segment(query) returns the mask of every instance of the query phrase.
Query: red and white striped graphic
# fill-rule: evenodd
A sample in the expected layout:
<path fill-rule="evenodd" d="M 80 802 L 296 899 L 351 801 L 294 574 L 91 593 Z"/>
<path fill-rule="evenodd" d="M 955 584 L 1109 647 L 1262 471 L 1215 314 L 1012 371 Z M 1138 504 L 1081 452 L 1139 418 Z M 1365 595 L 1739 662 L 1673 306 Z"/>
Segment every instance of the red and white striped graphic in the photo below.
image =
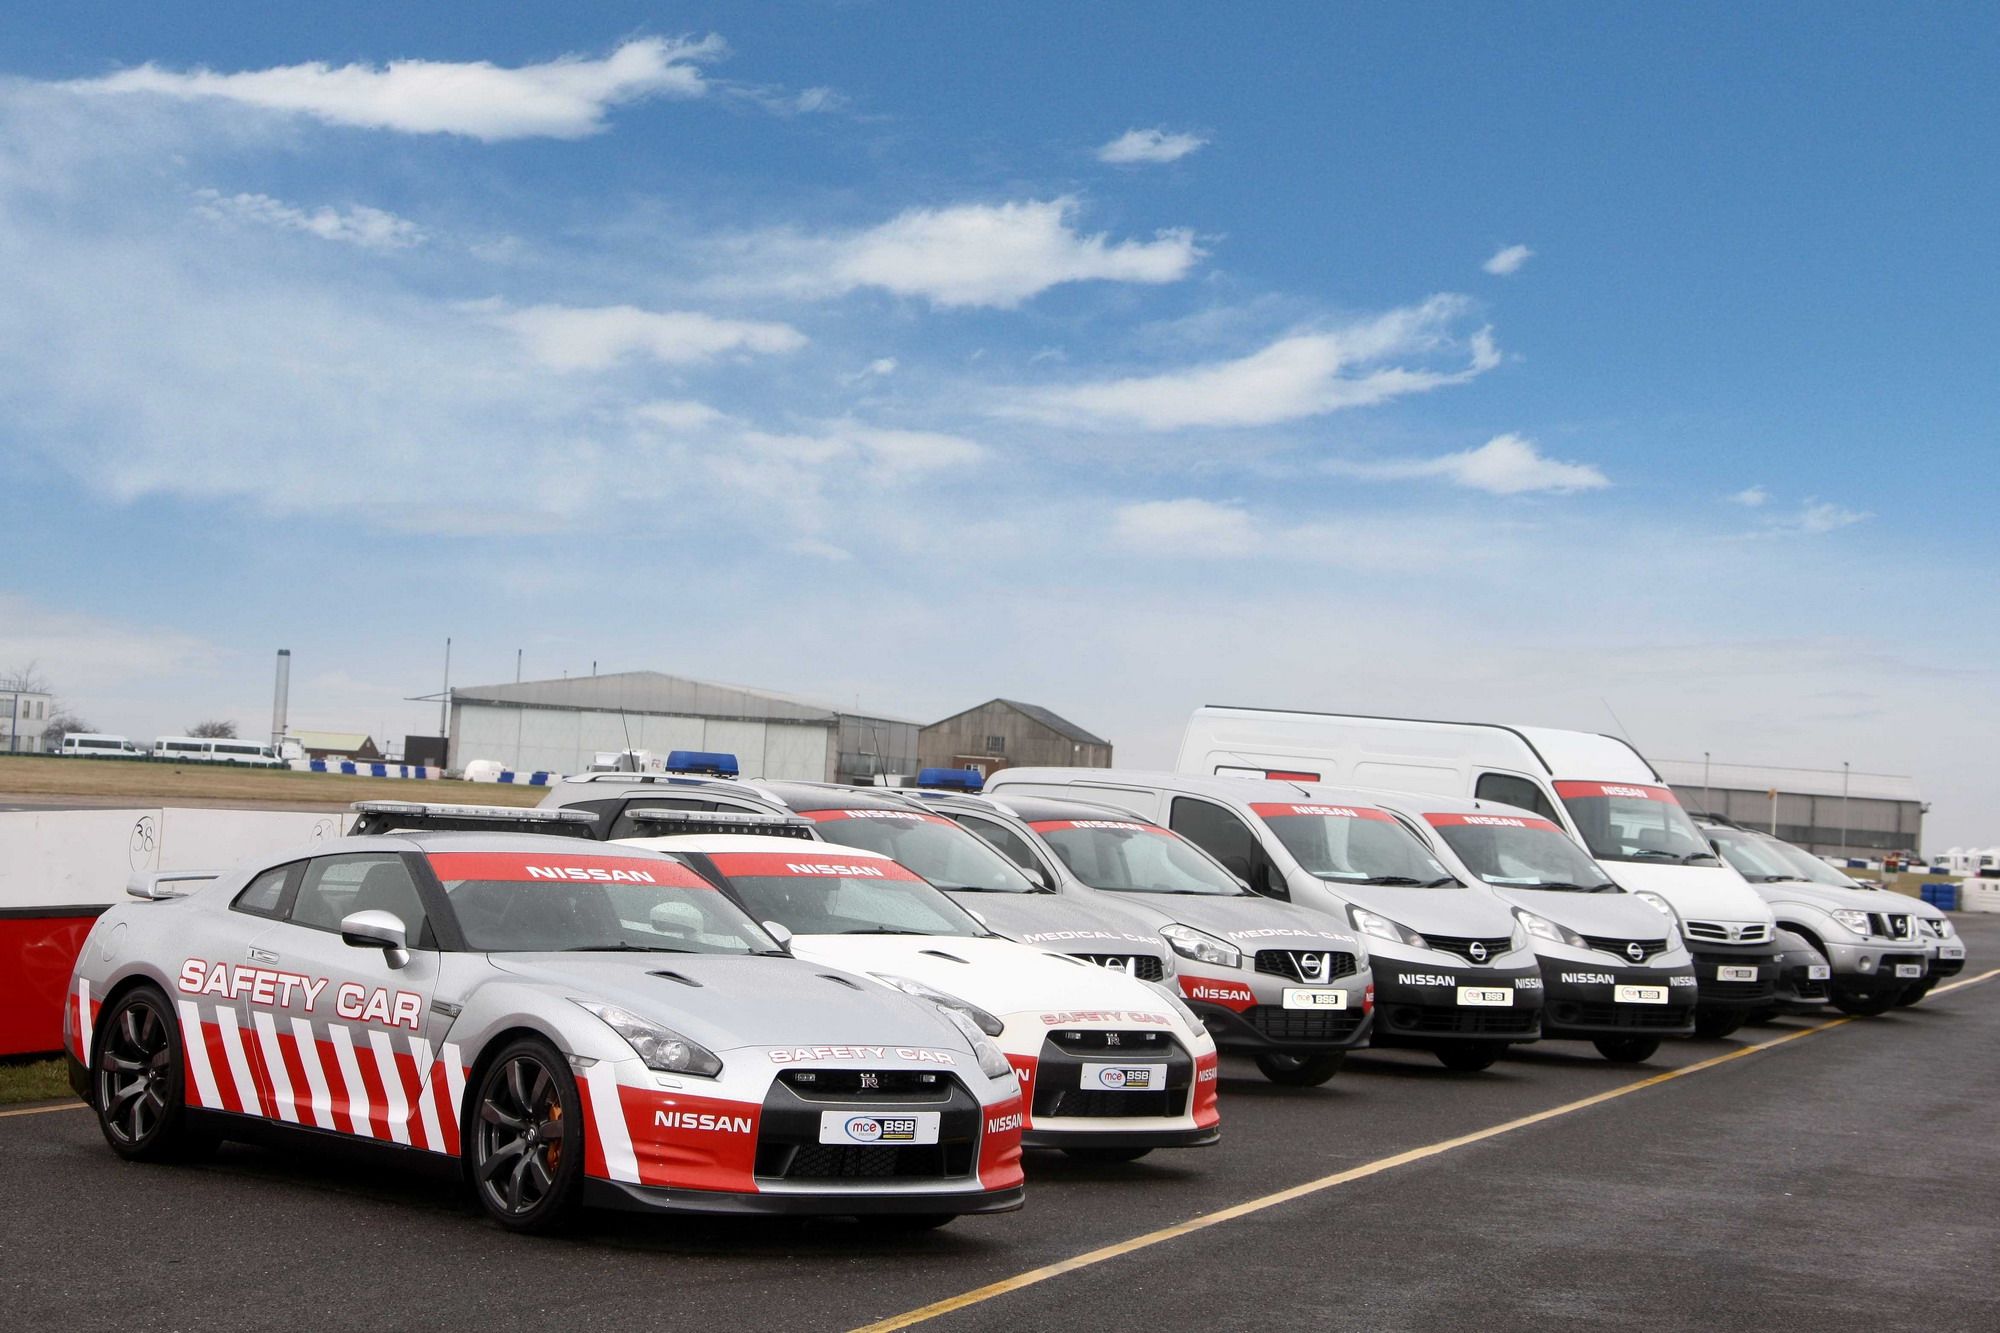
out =
<path fill-rule="evenodd" d="M 459 1047 L 448 1042 L 435 1052 L 429 1039 L 368 1027 L 359 1046 L 349 1025 L 332 1022 L 320 1029 L 302 1016 L 281 1021 L 265 1012 L 254 1015 L 248 1042 L 233 1006 L 214 1005 L 207 1014 L 195 1000 L 178 1001 L 186 1065 L 185 1094 L 191 1106 L 269 1118 L 455 1156 L 460 1152 L 460 1115 L 468 1073 Z"/>

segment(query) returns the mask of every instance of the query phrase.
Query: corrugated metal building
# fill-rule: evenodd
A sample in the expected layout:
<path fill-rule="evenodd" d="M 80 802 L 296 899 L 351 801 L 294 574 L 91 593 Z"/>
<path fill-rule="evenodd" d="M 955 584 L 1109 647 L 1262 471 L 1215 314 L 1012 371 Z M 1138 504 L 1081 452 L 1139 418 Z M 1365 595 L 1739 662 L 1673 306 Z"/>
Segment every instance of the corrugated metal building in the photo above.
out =
<path fill-rule="evenodd" d="M 662 758 L 677 749 L 735 753 L 745 777 L 822 781 L 865 782 L 880 774 L 914 774 L 919 726 L 914 721 L 850 713 L 776 692 L 695 680 L 652 671 L 631 672 L 454 689 L 451 698 L 448 767 L 461 770 L 468 760 L 493 759 L 518 771 L 581 772 L 599 751 L 647 750 Z"/>
<path fill-rule="evenodd" d="M 1912 778 L 1868 772 L 1761 766 L 1678 760 L 1655 760 L 1654 765 L 1689 809 L 1702 809 L 1777 836 L 1820 855 L 1865 855 L 1893 851 L 1921 851 L 1921 824 L 1926 807 Z"/>
<path fill-rule="evenodd" d="M 987 776 L 1009 766 L 1056 766 L 1107 767 L 1111 765 L 1112 745 L 1046 708 L 1001 697 L 924 727 L 917 747 L 921 767 L 975 768 Z"/>

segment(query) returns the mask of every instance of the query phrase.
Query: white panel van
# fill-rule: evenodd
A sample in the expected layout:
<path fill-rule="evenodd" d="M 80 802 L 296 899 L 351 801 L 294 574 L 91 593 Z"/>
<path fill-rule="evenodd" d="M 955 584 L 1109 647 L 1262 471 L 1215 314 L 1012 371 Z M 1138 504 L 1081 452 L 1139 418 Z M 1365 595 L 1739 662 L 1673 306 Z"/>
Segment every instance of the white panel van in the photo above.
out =
<path fill-rule="evenodd" d="M 57 752 L 61 755 L 83 757 L 125 758 L 142 757 L 146 754 L 127 738 L 119 735 L 91 733 L 66 733 Z"/>

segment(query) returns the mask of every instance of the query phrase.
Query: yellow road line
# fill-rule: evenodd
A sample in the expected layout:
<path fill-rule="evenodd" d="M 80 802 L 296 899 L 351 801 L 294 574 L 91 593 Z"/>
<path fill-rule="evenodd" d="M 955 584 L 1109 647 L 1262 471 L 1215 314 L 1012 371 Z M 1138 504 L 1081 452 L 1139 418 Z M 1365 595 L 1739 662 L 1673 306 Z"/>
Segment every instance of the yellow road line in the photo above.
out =
<path fill-rule="evenodd" d="M 86 1103 L 78 1101 L 57 1105 L 0 1111 L 0 1118 L 8 1118 L 57 1112 L 89 1109 Z"/>
<path fill-rule="evenodd" d="M 1853 1017 L 1843 1017 L 1645 1078 L 1607 1091 L 1480 1130 L 1385 1157 L 1059 1261 L 863 1326 L 854 1333 L 891 1333 L 1090 1266 L 1384 1172 L 1602 1104 L 1627 1095 L 1726 1064 L 1854 1021 Z M 2000 968 L 1935 989 L 1933 995 L 1983 982 L 2000 975 Z"/>

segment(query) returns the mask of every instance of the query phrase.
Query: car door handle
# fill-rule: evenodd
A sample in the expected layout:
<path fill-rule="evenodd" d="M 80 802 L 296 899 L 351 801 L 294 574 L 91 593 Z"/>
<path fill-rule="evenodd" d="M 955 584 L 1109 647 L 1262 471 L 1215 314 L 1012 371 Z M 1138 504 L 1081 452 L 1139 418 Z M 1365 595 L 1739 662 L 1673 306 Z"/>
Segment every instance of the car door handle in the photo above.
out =
<path fill-rule="evenodd" d="M 260 963 L 275 963 L 280 959 L 277 953 L 254 947 L 250 947 L 246 951 L 247 956 L 250 961 Z"/>

